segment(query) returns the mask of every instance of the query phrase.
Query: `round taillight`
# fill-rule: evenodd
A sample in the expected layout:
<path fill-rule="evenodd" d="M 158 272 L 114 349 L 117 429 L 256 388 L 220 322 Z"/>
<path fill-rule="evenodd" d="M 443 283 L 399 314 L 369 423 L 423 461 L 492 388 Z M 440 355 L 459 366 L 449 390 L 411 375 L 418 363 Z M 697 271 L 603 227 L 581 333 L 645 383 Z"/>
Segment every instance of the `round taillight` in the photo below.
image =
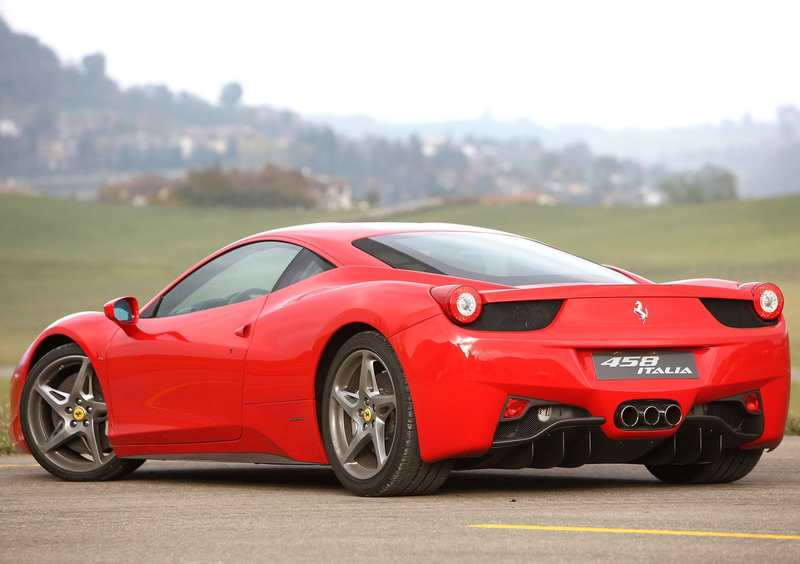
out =
<path fill-rule="evenodd" d="M 454 321 L 461 324 L 466 324 L 474 322 L 480 315 L 482 308 L 482 299 L 476 290 L 469 286 L 462 285 L 452 289 L 448 295 L 445 306 L 445 310 L 449 317 Z"/>
<path fill-rule="evenodd" d="M 776 285 L 769 283 L 765 283 L 757 286 L 753 289 L 753 295 L 754 305 L 756 312 L 762 319 L 769 320 L 778 317 L 782 311 L 784 303 L 784 298 L 782 293 Z"/>

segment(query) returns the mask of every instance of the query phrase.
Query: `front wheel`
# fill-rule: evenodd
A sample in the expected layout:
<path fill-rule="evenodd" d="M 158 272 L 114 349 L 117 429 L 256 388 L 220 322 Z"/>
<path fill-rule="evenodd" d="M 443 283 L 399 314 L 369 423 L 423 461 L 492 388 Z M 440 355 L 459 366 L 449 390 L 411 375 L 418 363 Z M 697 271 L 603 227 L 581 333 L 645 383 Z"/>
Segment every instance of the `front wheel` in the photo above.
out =
<path fill-rule="evenodd" d="M 79 346 L 71 344 L 61 346 L 43 356 L 35 365 L 28 376 L 21 395 L 20 420 L 24 437 L 33 456 L 42 467 L 55 476 L 68 481 L 98 481 L 119 478 L 138 468 L 144 462 L 139 460 L 124 460 L 116 457 L 107 437 L 108 412 L 104 395 L 89 359 Z"/>
<path fill-rule="evenodd" d="M 707 464 L 663 465 L 646 465 L 647 468 L 653 476 L 666 483 L 677 484 L 729 483 L 743 478 L 753 470 L 760 459 L 764 450 L 752 450 L 724 449 L 717 460 Z"/>
<path fill-rule="evenodd" d="M 432 493 L 445 481 L 453 465 L 450 460 L 427 464 L 421 458 L 413 406 L 404 372 L 391 345 L 380 333 L 370 331 L 358 334 L 348 340 L 335 357 L 326 380 L 322 400 L 322 434 L 327 456 L 338 479 L 351 492 L 363 496 L 418 495 Z"/>

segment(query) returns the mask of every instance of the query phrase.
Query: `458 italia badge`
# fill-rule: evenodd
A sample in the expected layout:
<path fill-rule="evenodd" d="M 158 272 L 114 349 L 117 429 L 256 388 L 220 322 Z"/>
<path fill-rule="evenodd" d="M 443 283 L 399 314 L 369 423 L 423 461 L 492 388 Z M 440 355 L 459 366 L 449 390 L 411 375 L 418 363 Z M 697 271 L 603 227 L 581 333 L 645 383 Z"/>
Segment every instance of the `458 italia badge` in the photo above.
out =
<path fill-rule="evenodd" d="M 612 353 L 593 353 L 592 357 L 598 380 L 653 379 L 697 379 L 699 376 L 693 352 L 687 351 L 619 351 Z"/>

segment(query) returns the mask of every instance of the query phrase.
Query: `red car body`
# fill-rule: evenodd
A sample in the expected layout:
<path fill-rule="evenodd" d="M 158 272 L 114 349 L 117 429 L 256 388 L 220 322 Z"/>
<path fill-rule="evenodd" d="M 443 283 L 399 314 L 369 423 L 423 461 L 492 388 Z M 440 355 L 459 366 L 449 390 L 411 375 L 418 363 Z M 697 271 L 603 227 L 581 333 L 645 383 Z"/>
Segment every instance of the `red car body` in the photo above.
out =
<path fill-rule="evenodd" d="M 451 276 L 393 268 L 353 245 L 354 240 L 383 234 L 413 232 L 489 232 L 479 229 L 448 225 L 370 224 L 322 224 L 269 231 L 237 242 L 208 257 L 199 266 L 232 249 L 256 241 L 282 241 L 309 249 L 336 267 L 264 296 L 187 315 L 140 319 L 128 327 L 99 312 L 79 313 L 57 321 L 36 338 L 16 367 L 11 384 L 12 416 L 10 436 L 18 451 L 29 451 L 20 426 L 20 398 L 25 380 L 36 361 L 58 345 L 74 341 L 91 360 L 108 402 L 108 437 L 117 457 L 218 459 L 235 461 L 328 463 L 320 432 L 319 399 L 332 355 L 345 339 L 368 328 L 386 336 L 404 369 L 416 415 L 421 457 L 427 462 L 456 458 L 468 466 L 529 467 L 536 456 L 496 456 L 496 435 L 508 398 L 521 397 L 582 408 L 588 417 L 584 424 L 594 429 L 594 448 L 572 447 L 532 466 L 573 466 L 585 463 L 659 460 L 666 448 L 675 456 L 679 435 L 697 406 L 756 391 L 764 419 L 757 436 L 742 435 L 733 444 L 740 449 L 774 449 L 781 442 L 788 412 L 790 369 L 787 329 L 782 314 L 771 327 L 729 328 L 716 319 L 700 299 L 752 301 L 752 287 L 721 280 L 693 280 L 658 285 L 624 272 L 630 284 L 552 284 L 512 287 Z M 541 330 L 516 332 L 475 330 L 451 321 L 432 290 L 467 283 L 479 292 L 483 304 L 546 300 L 563 301 L 554 320 Z M 598 379 L 592 354 L 619 351 L 682 351 L 694 354 L 698 378 Z M 673 428 L 631 430 L 620 427 L 618 410 L 623 403 L 656 399 L 674 402 L 686 416 Z M 632 311 L 639 302 L 647 304 L 646 324 Z M 141 310 L 147 313 L 172 284 Z M 706 431 L 698 423 L 701 443 Z"/>

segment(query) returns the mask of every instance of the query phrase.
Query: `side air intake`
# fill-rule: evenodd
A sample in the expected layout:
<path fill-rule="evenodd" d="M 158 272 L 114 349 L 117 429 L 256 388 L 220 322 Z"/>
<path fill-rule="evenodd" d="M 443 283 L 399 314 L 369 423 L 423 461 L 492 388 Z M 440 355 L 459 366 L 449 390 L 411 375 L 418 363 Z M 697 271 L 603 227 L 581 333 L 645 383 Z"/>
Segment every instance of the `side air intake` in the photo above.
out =
<path fill-rule="evenodd" d="M 534 331 L 546 328 L 552 323 L 560 310 L 564 300 L 534 300 L 530 301 L 523 301 L 488 303 L 484 304 L 481 316 L 474 322 L 465 326 L 471 330 L 486 331 L 502 331 L 513 332 Z"/>

